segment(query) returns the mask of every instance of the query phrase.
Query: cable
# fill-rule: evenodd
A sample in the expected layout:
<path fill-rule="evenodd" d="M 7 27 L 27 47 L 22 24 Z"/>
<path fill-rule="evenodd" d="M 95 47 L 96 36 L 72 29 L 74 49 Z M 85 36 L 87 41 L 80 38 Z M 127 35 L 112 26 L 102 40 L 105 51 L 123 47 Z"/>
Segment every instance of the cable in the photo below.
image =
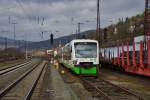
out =
<path fill-rule="evenodd" d="M 0 12 L 2 9 L 2 11 L 11 9 L 12 8 L 16 8 L 16 6 L 12 6 L 12 7 L 0 8 Z"/>
<path fill-rule="evenodd" d="M 25 8 L 23 7 L 22 2 L 21 0 L 16 0 L 16 2 L 17 2 L 19 6 L 22 10 L 24 13 L 24 14 L 27 18 L 30 24 L 32 24 L 34 30 L 38 30 L 34 27 L 36 26 L 31 22 L 33 21 L 30 21 L 30 17 L 26 12 Z M 30 6 L 30 8 L 31 8 L 31 7 Z"/>

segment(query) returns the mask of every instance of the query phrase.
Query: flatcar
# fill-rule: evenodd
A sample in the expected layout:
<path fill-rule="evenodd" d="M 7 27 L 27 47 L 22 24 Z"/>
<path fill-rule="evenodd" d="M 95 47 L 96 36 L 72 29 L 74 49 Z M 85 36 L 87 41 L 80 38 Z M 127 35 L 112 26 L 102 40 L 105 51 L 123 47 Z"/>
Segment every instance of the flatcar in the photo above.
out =
<path fill-rule="evenodd" d="M 109 47 L 101 48 L 100 53 L 101 63 L 114 65 L 116 66 L 107 66 L 116 69 L 120 69 L 126 72 L 141 75 L 150 77 L 150 40 L 148 37 L 146 41 L 144 40 L 144 36 L 137 36 L 139 37 L 135 37 L 133 42 L 129 43 L 130 42 L 126 42 L 118 43 L 112 47 Z M 104 67 L 106 67 L 105 65 Z"/>
<path fill-rule="evenodd" d="M 64 47 L 60 48 L 58 52 L 59 58 L 59 63 L 63 64 L 66 67 L 72 71 L 76 74 L 81 75 L 95 75 L 93 76 L 97 75 L 98 67 L 97 67 L 99 64 L 99 46 L 98 41 L 94 40 L 84 39 L 75 39 L 77 40 L 72 40 L 71 42 L 66 44 Z"/>

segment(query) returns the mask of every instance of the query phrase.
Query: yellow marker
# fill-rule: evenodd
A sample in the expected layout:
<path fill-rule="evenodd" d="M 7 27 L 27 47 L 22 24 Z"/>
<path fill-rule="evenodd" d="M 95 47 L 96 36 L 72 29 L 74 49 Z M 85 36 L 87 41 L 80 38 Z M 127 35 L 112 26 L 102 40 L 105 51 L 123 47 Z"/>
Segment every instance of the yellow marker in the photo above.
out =
<path fill-rule="evenodd" d="M 55 64 L 57 70 L 59 68 L 59 64 L 57 62 Z"/>
<path fill-rule="evenodd" d="M 63 69 L 61 72 L 61 74 L 64 74 L 65 73 Z"/>

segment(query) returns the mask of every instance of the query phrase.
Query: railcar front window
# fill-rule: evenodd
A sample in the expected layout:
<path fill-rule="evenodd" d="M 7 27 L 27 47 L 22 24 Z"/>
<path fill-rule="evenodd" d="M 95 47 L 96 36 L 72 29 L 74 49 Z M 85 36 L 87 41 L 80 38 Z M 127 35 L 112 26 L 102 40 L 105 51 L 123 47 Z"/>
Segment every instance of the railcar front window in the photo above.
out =
<path fill-rule="evenodd" d="M 75 46 L 75 56 L 78 58 L 96 58 L 97 56 L 97 44 L 95 43 L 82 42 L 79 42 L 74 44 Z"/>

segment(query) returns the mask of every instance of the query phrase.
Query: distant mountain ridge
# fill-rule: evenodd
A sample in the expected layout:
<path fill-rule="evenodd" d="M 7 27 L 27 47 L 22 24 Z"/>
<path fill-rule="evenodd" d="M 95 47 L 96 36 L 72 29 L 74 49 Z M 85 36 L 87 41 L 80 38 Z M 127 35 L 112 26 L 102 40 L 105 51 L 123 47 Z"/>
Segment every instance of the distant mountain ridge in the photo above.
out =
<path fill-rule="evenodd" d="M 72 34 L 65 36 L 54 39 L 54 43 L 52 44 L 51 45 L 50 40 L 41 41 L 37 42 L 25 41 L 21 40 L 17 40 L 9 39 L 7 37 L 7 48 L 18 48 L 23 51 L 25 50 L 25 46 L 26 46 L 28 50 L 34 50 L 32 49 L 37 50 L 46 49 L 50 49 L 54 47 L 56 47 L 60 44 L 64 45 L 74 39 L 79 38 L 90 38 L 88 37 L 92 35 L 88 35 L 96 31 L 92 30 L 89 30 L 89 31 L 82 32 L 79 34 Z M 4 49 L 5 47 L 6 42 L 6 38 L 2 37 L 0 37 L 0 49 Z"/>
<path fill-rule="evenodd" d="M 20 40 L 16 40 L 2 37 L 0 37 L 0 49 L 5 49 L 5 45 L 7 44 L 7 48 L 18 48 L 23 49 L 24 46 L 25 48 L 25 45 L 26 41 Z M 33 43 L 30 41 L 28 41 L 28 43 Z"/>
<path fill-rule="evenodd" d="M 33 42 L 28 45 L 28 47 L 30 50 L 33 49 L 37 50 L 42 49 L 50 49 L 54 47 L 56 47 L 60 44 L 64 45 L 74 39 L 79 38 L 92 38 L 88 36 L 93 36 L 90 34 L 95 33 L 95 30 L 90 30 L 88 31 L 82 32 L 79 34 L 73 34 L 61 37 L 54 39 L 54 41 L 53 46 L 50 42 L 50 40 L 48 40 L 37 42 Z"/>

